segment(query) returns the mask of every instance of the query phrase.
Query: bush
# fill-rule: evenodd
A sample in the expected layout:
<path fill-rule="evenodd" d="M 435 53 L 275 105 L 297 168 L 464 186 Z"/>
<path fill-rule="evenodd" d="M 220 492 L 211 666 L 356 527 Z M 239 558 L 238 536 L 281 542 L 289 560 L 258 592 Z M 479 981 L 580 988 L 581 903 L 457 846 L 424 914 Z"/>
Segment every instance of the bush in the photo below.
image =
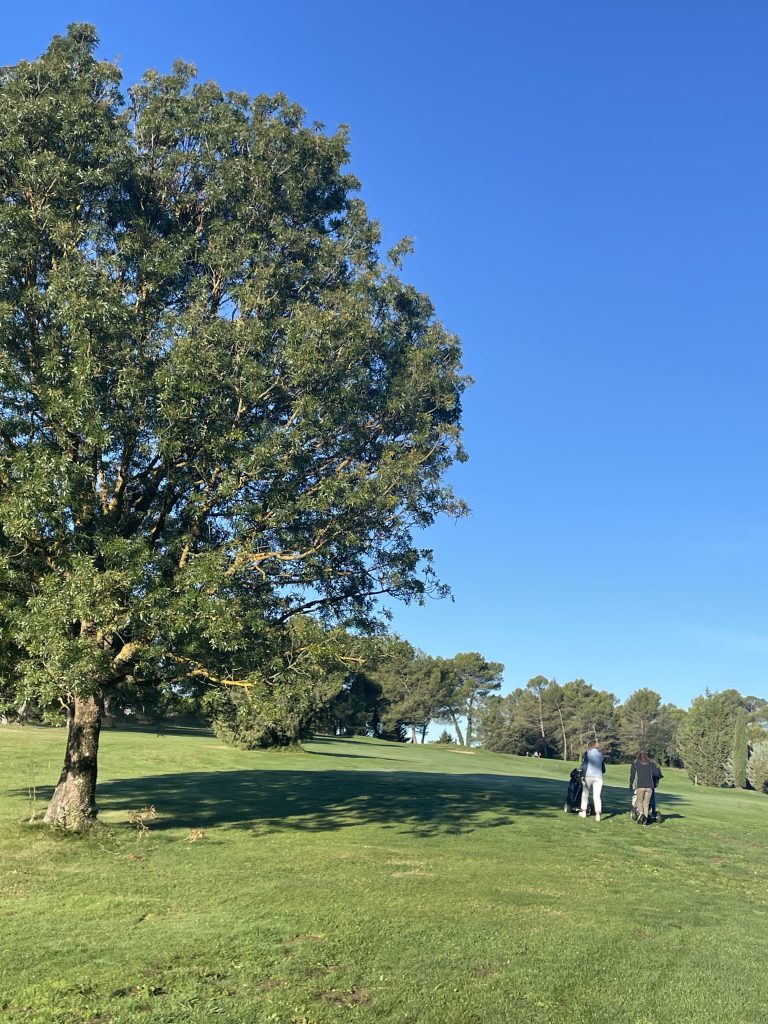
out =
<path fill-rule="evenodd" d="M 752 787 L 759 792 L 768 792 L 768 740 L 759 740 L 753 744 L 750 758 L 747 767 L 747 777 Z"/>
<path fill-rule="evenodd" d="M 279 708 L 253 696 L 249 691 L 234 688 L 213 691 L 204 698 L 204 708 L 210 719 L 214 734 L 227 744 L 249 750 L 255 749 L 292 746 L 308 738 L 310 734 L 308 709 L 299 701 L 284 700 Z"/>

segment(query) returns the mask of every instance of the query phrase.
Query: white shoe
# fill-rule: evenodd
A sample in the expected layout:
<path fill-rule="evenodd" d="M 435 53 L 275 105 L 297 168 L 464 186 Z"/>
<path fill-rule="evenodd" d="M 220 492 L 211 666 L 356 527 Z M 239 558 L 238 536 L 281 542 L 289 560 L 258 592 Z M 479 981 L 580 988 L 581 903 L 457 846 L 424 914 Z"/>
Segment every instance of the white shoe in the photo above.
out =
<path fill-rule="evenodd" d="M 595 817 L 595 821 L 599 822 L 601 820 L 601 816 L 600 814 L 596 814 Z"/>
<path fill-rule="evenodd" d="M 586 811 L 579 811 L 579 816 L 583 818 L 586 818 L 587 816 Z"/>

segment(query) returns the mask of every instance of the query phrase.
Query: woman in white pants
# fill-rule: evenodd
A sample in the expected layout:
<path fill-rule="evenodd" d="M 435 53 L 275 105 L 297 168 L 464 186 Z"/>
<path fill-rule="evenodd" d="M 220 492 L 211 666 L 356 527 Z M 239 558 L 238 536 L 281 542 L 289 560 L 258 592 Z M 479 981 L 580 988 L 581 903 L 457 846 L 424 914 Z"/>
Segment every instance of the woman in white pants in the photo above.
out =
<path fill-rule="evenodd" d="M 586 818 L 590 789 L 591 789 L 595 813 L 595 820 L 600 822 L 602 809 L 601 794 L 605 769 L 605 761 L 597 741 L 591 741 L 583 756 L 582 763 L 583 783 L 580 816 Z"/>

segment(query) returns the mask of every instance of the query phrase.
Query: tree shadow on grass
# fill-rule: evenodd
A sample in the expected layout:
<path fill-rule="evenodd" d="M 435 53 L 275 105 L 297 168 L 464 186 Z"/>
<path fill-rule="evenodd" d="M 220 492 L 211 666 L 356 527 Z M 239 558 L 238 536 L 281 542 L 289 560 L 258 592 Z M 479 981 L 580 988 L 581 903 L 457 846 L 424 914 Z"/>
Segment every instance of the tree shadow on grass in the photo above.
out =
<path fill-rule="evenodd" d="M 117 720 L 110 720 L 102 726 L 105 735 L 128 734 L 145 734 L 159 737 L 172 736 L 191 736 L 203 738 L 213 737 L 213 730 L 207 726 L 161 719 L 156 722 L 138 722 L 121 718 Z"/>
<path fill-rule="evenodd" d="M 466 834 L 477 829 L 513 825 L 519 816 L 561 814 L 566 786 L 556 780 L 488 774 L 447 774 L 411 771 L 341 771 L 337 770 L 299 771 L 289 769 L 168 774 L 104 782 L 99 786 L 98 800 L 101 810 L 126 812 L 151 803 L 157 809 L 158 819 L 152 824 L 153 831 L 171 828 L 255 827 L 315 832 L 332 831 L 362 824 L 372 824 L 423 837 L 448 834 Z M 607 813 L 620 813 L 628 809 L 625 790 L 606 787 L 603 795 Z"/>

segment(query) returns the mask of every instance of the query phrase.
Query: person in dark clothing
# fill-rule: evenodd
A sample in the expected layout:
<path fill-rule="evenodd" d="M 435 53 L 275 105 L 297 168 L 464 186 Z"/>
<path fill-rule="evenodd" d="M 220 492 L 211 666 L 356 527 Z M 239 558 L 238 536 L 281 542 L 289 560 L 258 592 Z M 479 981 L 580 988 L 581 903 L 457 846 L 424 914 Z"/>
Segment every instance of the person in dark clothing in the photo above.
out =
<path fill-rule="evenodd" d="M 637 754 L 630 770 L 629 787 L 635 789 L 637 818 L 639 824 L 647 824 L 651 798 L 654 788 L 654 775 L 659 775 L 659 768 L 642 749 Z"/>

